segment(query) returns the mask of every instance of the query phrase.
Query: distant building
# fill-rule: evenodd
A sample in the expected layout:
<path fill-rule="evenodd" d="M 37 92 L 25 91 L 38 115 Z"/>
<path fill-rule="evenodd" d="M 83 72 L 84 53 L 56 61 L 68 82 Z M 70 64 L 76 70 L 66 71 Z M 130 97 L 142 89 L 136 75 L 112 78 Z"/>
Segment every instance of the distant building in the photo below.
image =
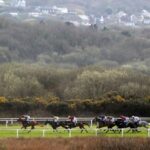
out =
<path fill-rule="evenodd" d="M 6 3 L 2 0 L 0 0 L 0 6 L 4 6 L 5 4 Z"/>
<path fill-rule="evenodd" d="M 121 11 L 117 13 L 116 16 L 118 18 L 118 22 L 121 23 L 122 21 L 121 22 L 122 17 L 124 17 L 128 15 L 123 11 Z"/>
<path fill-rule="evenodd" d="M 140 15 L 132 15 L 130 16 L 131 20 L 132 23 L 137 24 L 142 24 L 144 20 L 144 16 L 139 14 Z"/>
<path fill-rule="evenodd" d="M 142 14 L 144 18 L 143 23 L 143 24 L 148 25 L 150 24 L 150 12 L 146 10 L 142 10 Z"/>
<path fill-rule="evenodd" d="M 37 12 L 31 12 L 27 14 L 31 17 L 33 17 L 37 18 L 41 16 L 41 13 Z"/>
<path fill-rule="evenodd" d="M 104 18 L 105 17 L 101 16 L 100 21 L 101 24 L 105 23 L 104 22 Z"/>
<path fill-rule="evenodd" d="M 150 25 L 150 17 L 144 17 L 144 19 L 143 24 L 148 25 Z"/>
<path fill-rule="evenodd" d="M 12 6 L 17 7 L 25 8 L 26 6 L 26 0 L 13 0 L 11 4 Z"/>
<path fill-rule="evenodd" d="M 52 7 L 53 11 L 54 12 L 58 14 L 65 14 L 69 12 L 67 8 L 54 6 Z"/>
<path fill-rule="evenodd" d="M 14 17 L 17 17 L 18 15 L 18 13 L 16 12 L 10 12 L 9 14 Z"/>
<path fill-rule="evenodd" d="M 142 10 L 142 15 L 145 17 L 149 17 L 150 19 L 150 12 L 146 10 Z"/>

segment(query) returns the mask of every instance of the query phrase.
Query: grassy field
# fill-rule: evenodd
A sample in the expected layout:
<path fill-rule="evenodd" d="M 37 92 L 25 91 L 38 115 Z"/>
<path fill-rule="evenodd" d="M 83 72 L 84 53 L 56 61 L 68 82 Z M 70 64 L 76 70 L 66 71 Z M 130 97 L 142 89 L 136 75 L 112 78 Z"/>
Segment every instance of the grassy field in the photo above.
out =
<path fill-rule="evenodd" d="M 57 132 L 53 132 L 50 126 L 37 126 L 36 129 L 29 133 L 28 134 L 29 129 L 27 130 L 22 130 L 20 129 L 21 125 L 12 125 L 7 127 L 7 129 L 4 125 L 0 125 L 0 150 L 52 150 L 50 149 L 57 150 L 62 150 L 60 149 L 67 150 L 132 150 L 146 150 L 150 149 L 150 138 L 146 138 L 148 135 L 148 131 L 145 129 L 139 129 L 142 131 L 138 133 L 127 133 L 126 134 L 127 130 L 124 131 L 124 136 L 123 138 L 121 133 L 116 133 L 110 132 L 106 134 L 104 131 L 99 131 L 99 129 L 96 135 L 96 127 L 94 126 L 90 128 L 87 127 L 88 133 L 80 133 L 79 129 L 72 130 L 71 134 L 71 138 L 67 138 L 69 137 L 69 133 L 63 129 L 61 127 Z M 43 134 L 43 130 L 44 132 L 45 130 L 44 135 Z M 17 133 L 18 130 L 18 135 Z M 15 138 L 18 137 L 20 138 Z"/>
<path fill-rule="evenodd" d="M 116 133 L 110 131 L 107 133 L 101 130 L 97 130 L 96 132 L 96 128 L 95 126 L 88 128 L 90 127 L 85 128 L 89 131 L 88 132 L 87 134 L 86 132 L 80 133 L 80 129 L 78 128 L 73 129 L 70 134 L 68 131 L 61 128 L 58 129 L 58 132 L 53 132 L 52 128 L 49 126 L 37 126 L 36 129 L 31 131 L 30 133 L 28 132 L 30 128 L 26 129 L 28 130 L 23 130 L 19 129 L 22 127 L 19 125 L 13 125 L 6 127 L 2 125 L 0 127 L 0 138 L 9 138 L 13 137 L 16 138 L 16 137 L 23 138 L 36 138 L 43 137 L 47 138 L 64 137 L 64 138 L 71 137 L 89 137 L 93 136 L 104 137 L 148 137 L 148 130 L 143 128 L 140 129 L 140 132 L 136 133 L 132 133 L 132 132 L 127 133 L 127 130 L 129 129 L 124 130 L 123 135 L 122 132 L 116 131 Z"/>
<path fill-rule="evenodd" d="M 0 150 L 149 150 L 150 148 L 150 139 L 146 138 L 109 138 L 95 137 L 91 137 L 79 138 L 76 137 L 72 138 L 23 138 L 15 139 L 17 138 L 0 139 Z"/>

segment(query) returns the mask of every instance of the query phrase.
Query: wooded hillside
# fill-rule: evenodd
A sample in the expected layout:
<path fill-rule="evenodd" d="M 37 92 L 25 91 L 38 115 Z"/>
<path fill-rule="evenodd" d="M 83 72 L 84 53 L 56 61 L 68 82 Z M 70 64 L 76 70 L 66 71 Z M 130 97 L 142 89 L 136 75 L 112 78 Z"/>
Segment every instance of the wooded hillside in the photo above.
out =
<path fill-rule="evenodd" d="M 78 112 L 76 113 L 85 112 L 98 113 L 102 112 L 119 114 L 117 113 L 125 113 L 130 114 L 134 113 L 146 116 L 149 112 L 150 104 L 150 48 L 150 28 L 140 29 L 132 29 L 112 27 L 97 29 L 93 29 L 89 27 L 77 27 L 57 22 L 34 23 L 30 24 L 26 23 L 20 23 L 2 18 L 0 20 L 0 97 L 0 111 L 3 112 L 7 110 L 12 111 L 16 114 L 26 112 L 47 111 L 55 114 L 64 114 Z"/>

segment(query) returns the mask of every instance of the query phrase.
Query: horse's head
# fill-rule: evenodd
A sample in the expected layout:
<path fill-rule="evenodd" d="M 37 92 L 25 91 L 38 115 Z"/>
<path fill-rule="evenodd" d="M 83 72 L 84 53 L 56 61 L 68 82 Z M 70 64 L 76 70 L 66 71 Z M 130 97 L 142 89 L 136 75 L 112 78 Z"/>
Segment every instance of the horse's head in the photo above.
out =
<path fill-rule="evenodd" d="M 98 122 L 99 118 L 100 117 L 95 116 L 97 117 L 95 117 L 91 120 L 94 122 L 94 121 L 97 122 Z"/>

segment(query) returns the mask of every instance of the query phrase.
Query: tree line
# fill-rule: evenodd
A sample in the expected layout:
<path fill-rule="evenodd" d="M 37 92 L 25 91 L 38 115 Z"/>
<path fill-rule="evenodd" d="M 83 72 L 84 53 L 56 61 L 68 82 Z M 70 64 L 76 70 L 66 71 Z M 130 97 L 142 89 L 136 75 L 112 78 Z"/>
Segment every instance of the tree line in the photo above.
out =
<path fill-rule="evenodd" d="M 14 114 L 18 113 L 28 112 L 28 111 L 33 113 L 38 112 L 46 112 L 43 114 L 50 112 L 50 114 L 65 114 L 77 112 L 77 113 L 82 113 L 89 112 L 89 114 L 94 114 L 103 112 L 117 114 L 124 113 L 129 114 L 134 113 L 146 116 L 148 113 L 150 105 L 150 91 L 149 87 L 150 83 L 150 71 L 145 72 L 138 70 L 134 70 L 127 68 L 122 67 L 110 69 L 99 66 L 90 66 L 82 68 L 74 69 L 56 68 L 49 65 L 41 66 L 37 64 L 29 64 L 14 63 L 8 64 L 1 64 L 0 67 L 1 72 L 0 75 L 0 109 L 3 113 L 3 111 L 10 110 L 14 111 Z"/>

